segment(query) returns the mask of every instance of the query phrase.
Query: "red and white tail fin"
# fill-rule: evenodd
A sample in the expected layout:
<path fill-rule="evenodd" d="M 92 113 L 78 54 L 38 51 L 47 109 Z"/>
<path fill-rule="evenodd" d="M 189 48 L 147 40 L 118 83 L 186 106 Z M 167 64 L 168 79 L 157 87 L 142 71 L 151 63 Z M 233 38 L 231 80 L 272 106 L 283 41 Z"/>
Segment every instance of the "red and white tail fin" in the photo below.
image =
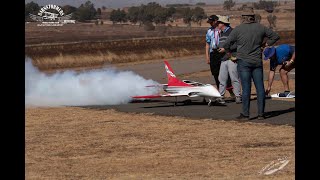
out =
<path fill-rule="evenodd" d="M 192 86 L 178 79 L 175 75 L 172 69 L 167 61 L 166 60 L 164 61 L 165 65 L 165 69 L 167 74 L 168 80 L 168 86 Z"/>

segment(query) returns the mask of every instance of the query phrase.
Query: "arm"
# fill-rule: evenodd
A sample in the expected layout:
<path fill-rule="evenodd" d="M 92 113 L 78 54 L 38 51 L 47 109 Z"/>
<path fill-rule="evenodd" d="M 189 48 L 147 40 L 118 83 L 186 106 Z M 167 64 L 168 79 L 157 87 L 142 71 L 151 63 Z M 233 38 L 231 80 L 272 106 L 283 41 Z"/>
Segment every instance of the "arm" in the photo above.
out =
<path fill-rule="evenodd" d="M 274 79 L 275 71 L 274 70 L 270 70 L 269 72 L 268 81 L 268 86 L 265 93 L 266 95 L 270 95 L 269 94 L 271 90 L 272 84 Z"/>
<path fill-rule="evenodd" d="M 237 49 L 237 45 L 238 44 L 234 43 L 230 46 L 230 51 L 236 51 Z"/>
<path fill-rule="evenodd" d="M 277 41 L 281 38 L 280 37 L 277 33 L 266 27 L 264 27 L 265 29 L 265 35 L 268 39 L 266 42 L 266 46 L 271 46 Z"/>
<path fill-rule="evenodd" d="M 290 61 L 291 63 L 295 62 L 295 51 L 292 56 Z"/>
<path fill-rule="evenodd" d="M 228 52 L 233 48 L 237 49 L 235 48 L 237 48 L 236 42 L 237 36 L 237 29 L 235 28 L 236 29 L 232 30 L 225 42 L 222 48 L 226 50 Z"/>
<path fill-rule="evenodd" d="M 206 43 L 205 51 L 207 64 L 210 64 L 210 50 L 211 38 L 209 34 L 208 35 L 209 31 L 208 29 L 206 36 L 206 41 L 205 39 Z"/>
<path fill-rule="evenodd" d="M 207 42 L 206 44 L 205 51 L 207 64 L 210 64 L 210 54 L 209 50 L 210 46 Z"/>
<path fill-rule="evenodd" d="M 288 63 L 285 64 L 285 67 L 289 67 L 291 64 L 295 62 L 295 50 L 292 55 L 290 60 L 286 62 Z"/>
<path fill-rule="evenodd" d="M 233 51 L 237 49 L 236 38 L 237 38 L 236 29 L 232 30 L 225 42 L 222 48 L 218 49 L 218 50 L 220 53 Z"/>
<path fill-rule="evenodd" d="M 266 95 L 270 95 L 268 94 L 270 93 L 273 81 L 274 80 L 275 72 L 277 65 L 276 60 L 270 60 L 270 69 L 268 79 L 268 86 L 265 93 Z"/>

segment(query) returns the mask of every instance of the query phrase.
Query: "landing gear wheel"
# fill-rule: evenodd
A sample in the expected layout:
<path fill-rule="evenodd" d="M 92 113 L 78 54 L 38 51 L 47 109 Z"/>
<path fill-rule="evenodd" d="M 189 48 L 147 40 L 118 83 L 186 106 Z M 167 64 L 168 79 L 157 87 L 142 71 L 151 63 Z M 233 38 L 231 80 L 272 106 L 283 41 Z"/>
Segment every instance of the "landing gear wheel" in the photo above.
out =
<path fill-rule="evenodd" d="M 207 103 L 205 98 L 204 97 L 202 102 L 205 103 L 203 104 Z"/>

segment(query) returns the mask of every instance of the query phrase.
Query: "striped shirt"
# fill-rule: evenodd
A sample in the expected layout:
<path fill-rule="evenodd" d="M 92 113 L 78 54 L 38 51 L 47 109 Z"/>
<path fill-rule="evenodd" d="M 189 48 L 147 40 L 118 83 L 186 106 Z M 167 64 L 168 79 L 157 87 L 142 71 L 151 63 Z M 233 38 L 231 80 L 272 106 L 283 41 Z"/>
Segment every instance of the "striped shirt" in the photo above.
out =
<path fill-rule="evenodd" d="M 207 30 L 206 37 L 206 44 L 207 42 L 210 46 L 210 53 L 213 52 L 213 49 L 217 49 L 218 48 L 217 46 L 219 43 L 219 36 L 220 30 L 216 29 L 218 28 L 211 27 Z"/>

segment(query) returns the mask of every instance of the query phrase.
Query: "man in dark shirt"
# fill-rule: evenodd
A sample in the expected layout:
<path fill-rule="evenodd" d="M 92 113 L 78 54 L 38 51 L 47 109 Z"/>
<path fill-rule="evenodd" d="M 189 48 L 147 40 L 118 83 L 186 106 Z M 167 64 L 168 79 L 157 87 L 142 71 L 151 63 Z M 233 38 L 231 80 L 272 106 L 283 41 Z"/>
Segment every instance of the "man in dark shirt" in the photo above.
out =
<path fill-rule="evenodd" d="M 233 29 L 220 52 L 230 51 L 230 48 L 233 43 L 237 43 L 237 66 L 240 77 L 242 88 L 242 112 L 237 119 L 242 120 L 248 120 L 250 113 L 249 114 L 250 107 L 251 85 L 251 79 L 253 79 L 257 94 L 258 115 L 258 119 L 264 119 L 265 101 L 265 93 L 263 75 L 262 52 L 263 41 L 266 36 L 268 39 L 265 45 L 267 46 L 272 45 L 278 40 L 280 39 L 279 35 L 270 29 L 256 22 L 254 16 L 253 7 L 245 7 L 241 17 L 242 22 L 243 23 Z"/>

